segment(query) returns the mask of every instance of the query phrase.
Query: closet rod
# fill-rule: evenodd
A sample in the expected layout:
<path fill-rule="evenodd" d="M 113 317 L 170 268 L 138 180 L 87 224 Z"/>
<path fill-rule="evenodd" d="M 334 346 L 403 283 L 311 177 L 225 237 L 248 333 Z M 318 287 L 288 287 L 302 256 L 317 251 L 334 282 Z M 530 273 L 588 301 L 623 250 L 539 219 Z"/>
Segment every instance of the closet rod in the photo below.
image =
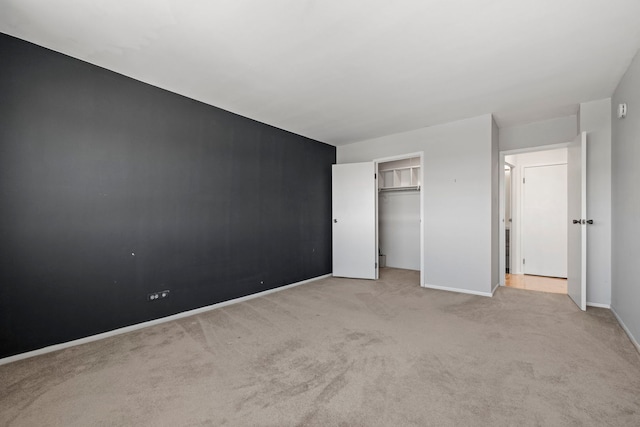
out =
<path fill-rule="evenodd" d="M 380 187 L 379 192 L 402 191 L 420 191 L 420 186 L 409 186 L 405 187 L 397 187 L 381 188 Z"/>

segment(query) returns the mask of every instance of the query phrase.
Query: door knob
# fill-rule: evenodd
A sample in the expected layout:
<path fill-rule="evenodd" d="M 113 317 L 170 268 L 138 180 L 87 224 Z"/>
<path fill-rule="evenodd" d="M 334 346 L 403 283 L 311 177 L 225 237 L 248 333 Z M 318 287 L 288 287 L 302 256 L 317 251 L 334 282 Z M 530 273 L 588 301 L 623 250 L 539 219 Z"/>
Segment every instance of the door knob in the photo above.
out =
<path fill-rule="evenodd" d="M 337 219 L 334 219 L 333 222 L 336 223 L 338 222 Z"/>

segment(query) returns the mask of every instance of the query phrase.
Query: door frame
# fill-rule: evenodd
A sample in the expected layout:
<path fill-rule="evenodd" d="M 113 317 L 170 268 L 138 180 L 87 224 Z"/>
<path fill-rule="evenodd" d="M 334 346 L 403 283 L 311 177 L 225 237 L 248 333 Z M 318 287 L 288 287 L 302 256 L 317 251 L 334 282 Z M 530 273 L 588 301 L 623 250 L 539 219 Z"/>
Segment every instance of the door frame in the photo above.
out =
<path fill-rule="evenodd" d="M 505 150 L 499 151 L 499 168 L 503 172 L 499 174 L 499 213 L 500 217 L 499 234 L 499 270 L 500 286 L 505 286 L 506 256 L 505 206 L 505 178 L 504 174 L 505 160 L 505 156 L 510 155 L 559 149 L 564 148 L 568 148 L 571 142 L 569 141 L 564 143 L 542 145 L 518 149 Z M 515 226 L 513 222 L 511 226 L 512 234 Z M 513 266 L 513 261 L 510 265 Z M 513 200 L 512 205 L 513 208 Z"/>
<path fill-rule="evenodd" d="M 510 190 L 509 194 L 510 208 L 510 217 L 513 218 L 514 210 L 514 199 L 513 195 L 514 191 L 514 170 L 515 166 L 505 161 L 503 161 L 501 166 L 502 184 L 502 192 L 501 199 L 503 199 L 501 216 L 504 216 L 506 205 L 506 191 L 505 176 L 504 176 L 508 166 L 510 174 Z M 502 274 L 506 273 L 506 268 L 508 267 L 511 274 L 513 271 L 512 264 L 513 266 L 513 250 L 511 246 L 513 240 L 511 237 L 509 265 L 506 265 L 506 228 L 508 220 L 505 216 L 503 219 L 503 226 L 504 240 L 502 250 L 504 258 L 503 261 L 504 265 Z M 513 236 L 514 227 L 512 221 L 510 230 Z M 504 157 L 501 158 L 504 160 Z"/>
<path fill-rule="evenodd" d="M 379 194 L 378 187 L 379 163 L 383 163 L 393 161 L 419 157 L 420 161 L 420 170 L 419 174 L 420 178 L 420 239 L 420 286 L 424 287 L 425 283 L 424 266 L 424 189 L 423 191 L 425 174 L 424 167 L 424 151 L 410 153 L 375 159 L 373 160 L 376 173 L 376 191 L 375 202 L 376 216 L 379 217 Z M 379 253 L 379 218 L 376 221 L 376 253 Z"/>

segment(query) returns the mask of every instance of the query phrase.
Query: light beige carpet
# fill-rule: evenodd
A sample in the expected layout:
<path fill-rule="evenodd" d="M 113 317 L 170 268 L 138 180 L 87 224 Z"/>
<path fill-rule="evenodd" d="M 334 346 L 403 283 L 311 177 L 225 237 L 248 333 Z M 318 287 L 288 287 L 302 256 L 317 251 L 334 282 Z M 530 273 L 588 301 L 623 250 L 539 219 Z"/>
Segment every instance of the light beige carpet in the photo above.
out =
<path fill-rule="evenodd" d="M 500 288 L 493 299 L 419 288 L 417 271 L 383 269 L 381 281 L 326 279 L 184 319 L 38 357 L 0 366 L 0 426 L 307 426 L 419 426 L 587 425 L 640 426 L 640 357 L 609 310 L 592 308 L 581 313 L 567 296 Z"/>

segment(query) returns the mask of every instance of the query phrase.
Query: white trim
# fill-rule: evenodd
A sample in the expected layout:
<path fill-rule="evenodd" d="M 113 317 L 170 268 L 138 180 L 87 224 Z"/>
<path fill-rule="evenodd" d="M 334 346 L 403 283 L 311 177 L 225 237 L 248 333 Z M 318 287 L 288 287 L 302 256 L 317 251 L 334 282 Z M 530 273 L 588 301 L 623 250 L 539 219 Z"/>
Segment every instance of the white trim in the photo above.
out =
<path fill-rule="evenodd" d="M 557 149 L 566 148 L 569 146 L 570 142 L 571 141 L 567 142 L 551 144 L 534 146 L 515 149 L 499 150 L 500 154 L 509 155 L 520 154 L 533 152 L 553 150 Z M 576 133 L 576 137 L 577 135 L 580 133 Z"/>
<path fill-rule="evenodd" d="M 491 294 L 492 298 L 494 296 L 496 291 L 501 285 L 500 281 L 499 283 L 497 283 L 492 289 Z M 504 276 L 504 275 L 505 274 L 501 275 Z"/>
<path fill-rule="evenodd" d="M 447 291 L 459 293 L 468 294 L 487 297 L 491 297 L 493 296 L 492 292 L 483 292 L 464 289 L 458 288 L 446 287 L 434 285 L 427 284 L 423 284 L 422 287 L 431 289 Z"/>
<path fill-rule="evenodd" d="M 172 321 L 199 314 L 230 305 L 242 302 L 270 294 L 315 281 L 327 278 L 332 277 L 332 273 L 268 290 L 203 307 L 152 320 L 94 335 L 58 344 L 0 359 L 0 365 L 6 364 L 20 360 L 44 354 L 103 339 Z"/>
<path fill-rule="evenodd" d="M 607 309 L 611 309 L 611 308 L 610 304 L 597 303 L 593 302 L 589 302 L 587 301 L 586 305 L 592 307 L 603 308 Z"/>
<path fill-rule="evenodd" d="M 424 192 L 423 189 L 420 193 L 420 283 L 423 283 L 425 279 L 424 275 L 425 269 L 425 234 L 424 227 L 425 223 L 424 212 L 424 207 L 425 203 L 424 198 Z M 420 154 L 420 186 L 424 187 L 425 183 L 424 176 L 425 172 L 424 161 L 424 150 Z"/>
<path fill-rule="evenodd" d="M 505 207 L 506 203 L 505 196 L 506 185 L 505 174 L 505 168 L 506 162 L 503 154 L 499 151 L 499 162 L 498 185 L 499 200 L 498 211 L 499 221 L 498 225 L 499 241 L 498 243 L 499 247 L 498 268 L 499 284 L 505 284 L 505 274 L 507 266 L 506 263 L 506 226 Z M 512 172 L 513 168 L 510 166 L 510 178 L 513 182 Z"/>
<path fill-rule="evenodd" d="M 614 309 L 615 308 L 611 308 L 611 310 L 614 315 L 622 328 L 625 332 L 632 343 L 635 347 L 638 352 L 640 352 L 640 344 L 635 338 L 619 316 Z"/>
<path fill-rule="evenodd" d="M 554 162 L 537 162 L 529 164 L 523 165 L 521 165 L 522 169 L 529 168 L 533 168 L 549 166 L 566 165 L 569 163 L 566 161 L 556 161 Z M 524 154 L 528 154 L 526 153 L 521 153 Z"/>

